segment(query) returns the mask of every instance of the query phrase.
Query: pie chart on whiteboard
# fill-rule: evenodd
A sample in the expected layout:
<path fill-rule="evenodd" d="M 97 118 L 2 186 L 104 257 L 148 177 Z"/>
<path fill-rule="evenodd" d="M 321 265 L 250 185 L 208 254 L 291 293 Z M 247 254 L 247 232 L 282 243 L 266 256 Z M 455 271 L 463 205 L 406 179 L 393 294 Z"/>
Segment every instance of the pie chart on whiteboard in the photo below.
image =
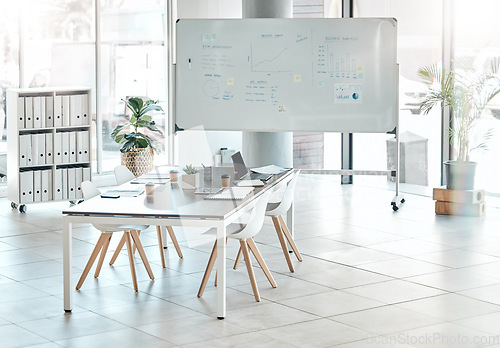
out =
<path fill-rule="evenodd" d="M 218 98 L 219 91 L 219 87 L 217 82 L 215 81 L 216 80 L 210 79 L 205 82 L 203 90 L 205 95 L 210 98 Z"/>

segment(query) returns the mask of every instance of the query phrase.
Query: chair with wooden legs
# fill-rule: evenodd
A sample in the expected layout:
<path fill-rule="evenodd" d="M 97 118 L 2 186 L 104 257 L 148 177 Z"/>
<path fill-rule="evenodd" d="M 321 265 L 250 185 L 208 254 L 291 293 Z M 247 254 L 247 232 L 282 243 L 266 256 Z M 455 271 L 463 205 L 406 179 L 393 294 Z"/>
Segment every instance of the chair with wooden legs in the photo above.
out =
<path fill-rule="evenodd" d="M 132 250 L 132 240 L 136 246 L 150 279 L 155 279 L 142 245 L 138 236 L 138 232 L 150 227 L 146 225 L 123 225 L 101 224 L 92 224 L 95 228 L 101 231 L 101 235 L 87 263 L 76 287 L 78 291 L 83 284 L 98 255 L 100 254 L 99 260 L 95 272 L 94 277 L 97 278 L 99 276 L 106 253 L 112 236 L 114 232 L 124 232 L 124 238 L 127 244 L 130 266 L 134 289 L 137 293 L 138 287 Z M 81 185 L 82 192 L 85 200 L 87 200 L 100 194 L 100 192 L 94 183 L 85 180 Z"/>
<path fill-rule="evenodd" d="M 114 171 L 116 180 L 118 185 L 120 185 L 135 179 L 134 174 L 125 166 L 121 165 L 116 167 L 115 167 Z M 158 242 L 160 252 L 162 267 L 165 268 L 166 266 L 164 253 L 163 248 L 163 240 L 160 226 L 156 226 Z M 167 226 L 166 228 L 178 255 L 182 259 L 183 255 L 174 232 L 172 226 Z M 119 243 L 111 260 L 109 261 L 111 266 L 115 261 L 121 251 L 123 246 L 125 243 L 125 236 L 123 236 Z M 135 254 L 135 244 L 133 247 L 133 251 Z"/>
<path fill-rule="evenodd" d="M 294 198 L 294 192 L 299 176 L 300 171 L 299 169 L 289 181 L 284 183 L 286 186 L 282 192 L 283 192 L 282 198 L 276 202 L 271 202 L 267 204 L 265 215 L 271 217 L 286 260 L 289 268 L 290 272 L 294 272 L 294 267 L 290 257 L 286 242 L 287 240 L 298 260 L 298 261 L 302 261 L 302 257 L 287 227 L 283 217 L 286 214 L 290 208 Z M 240 248 L 233 267 L 235 270 L 241 260 L 242 252 Z M 280 187 L 275 190 L 281 192 Z"/>
<path fill-rule="evenodd" d="M 244 225 L 238 223 L 230 224 L 227 228 L 227 237 L 230 239 L 237 239 L 240 243 L 240 248 L 244 256 L 245 263 L 252 287 L 254 296 L 256 301 L 260 302 L 260 297 L 251 262 L 249 250 L 252 252 L 267 278 L 273 288 L 277 286 L 269 270 L 256 245 L 253 238 L 261 230 L 264 218 L 264 214 L 271 191 L 268 191 L 258 198 L 250 213 L 248 223 Z M 217 240 L 212 250 L 207 267 L 202 280 L 197 296 L 202 297 L 211 272 L 214 266 L 217 256 Z M 211 229 L 204 234 L 216 234 L 216 229 Z"/>

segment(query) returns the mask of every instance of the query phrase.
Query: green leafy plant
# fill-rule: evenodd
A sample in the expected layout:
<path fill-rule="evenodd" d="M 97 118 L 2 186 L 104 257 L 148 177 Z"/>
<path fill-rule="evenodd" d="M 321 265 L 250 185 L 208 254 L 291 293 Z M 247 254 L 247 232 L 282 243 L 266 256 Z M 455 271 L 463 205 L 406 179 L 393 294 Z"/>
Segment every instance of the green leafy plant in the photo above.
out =
<path fill-rule="evenodd" d="M 190 164 L 191 165 L 186 165 L 183 169 L 183 171 L 187 174 L 196 174 L 198 171 L 194 166 Z"/>
<path fill-rule="evenodd" d="M 161 130 L 157 128 L 151 116 L 146 114 L 152 111 L 163 111 L 162 106 L 157 105 L 158 101 L 148 100 L 144 102 L 141 98 L 136 98 L 134 97 L 124 101 L 127 107 L 132 113 L 129 122 L 116 127 L 111 134 L 116 143 L 123 143 L 120 149 L 120 152 L 125 153 L 134 148 L 146 148 L 151 147 L 158 153 L 158 142 L 147 135 L 139 131 L 139 129 L 144 128 L 154 132 L 158 132 L 162 134 Z"/>
<path fill-rule="evenodd" d="M 493 134 L 491 129 L 481 131 L 479 123 L 484 111 L 493 98 L 500 92 L 499 60 L 493 57 L 487 69 L 477 70 L 477 62 L 473 59 L 464 59 L 455 63 L 461 70 L 447 70 L 437 63 L 419 69 L 418 74 L 428 88 L 426 96 L 421 100 L 420 109 L 424 115 L 428 114 L 432 108 L 438 104 L 441 108 L 450 107 L 452 114 L 452 125 L 449 129 L 449 135 L 457 150 L 457 162 L 468 162 L 471 151 L 478 149 L 486 149 L 488 141 Z"/>

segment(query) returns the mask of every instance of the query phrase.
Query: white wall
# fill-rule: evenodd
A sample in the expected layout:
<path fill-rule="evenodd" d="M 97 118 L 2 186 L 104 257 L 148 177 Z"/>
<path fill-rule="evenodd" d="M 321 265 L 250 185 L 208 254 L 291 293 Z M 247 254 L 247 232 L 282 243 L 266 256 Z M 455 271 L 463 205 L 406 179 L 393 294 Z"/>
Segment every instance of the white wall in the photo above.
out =
<path fill-rule="evenodd" d="M 201 124 L 198 130 L 178 132 L 175 138 L 176 144 L 176 163 L 182 166 L 192 163 L 196 166 L 205 165 L 212 165 L 214 156 L 219 153 L 221 147 L 241 151 L 242 145 L 242 132 L 236 132 L 202 131 Z M 242 14 L 242 0 L 177 0 L 177 17 L 181 19 L 184 18 L 241 18 Z"/>
<path fill-rule="evenodd" d="M 242 14 L 242 0 L 177 0 L 177 10 L 178 18 L 241 18 Z"/>

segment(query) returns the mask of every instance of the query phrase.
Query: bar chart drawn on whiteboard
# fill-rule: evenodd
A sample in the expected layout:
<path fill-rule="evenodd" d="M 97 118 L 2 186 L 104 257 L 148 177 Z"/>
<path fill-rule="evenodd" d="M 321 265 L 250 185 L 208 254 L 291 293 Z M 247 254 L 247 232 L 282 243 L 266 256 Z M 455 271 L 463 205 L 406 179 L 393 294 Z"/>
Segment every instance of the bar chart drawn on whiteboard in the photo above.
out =
<path fill-rule="evenodd" d="M 316 49 L 317 53 L 316 64 L 317 68 L 316 71 L 319 76 L 321 76 L 337 80 L 341 79 L 344 80 L 362 80 L 364 77 L 364 67 L 356 56 L 356 55 L 348 51 L 339 49 L 338 45 L 325 44 L 318 45 Z"/>

